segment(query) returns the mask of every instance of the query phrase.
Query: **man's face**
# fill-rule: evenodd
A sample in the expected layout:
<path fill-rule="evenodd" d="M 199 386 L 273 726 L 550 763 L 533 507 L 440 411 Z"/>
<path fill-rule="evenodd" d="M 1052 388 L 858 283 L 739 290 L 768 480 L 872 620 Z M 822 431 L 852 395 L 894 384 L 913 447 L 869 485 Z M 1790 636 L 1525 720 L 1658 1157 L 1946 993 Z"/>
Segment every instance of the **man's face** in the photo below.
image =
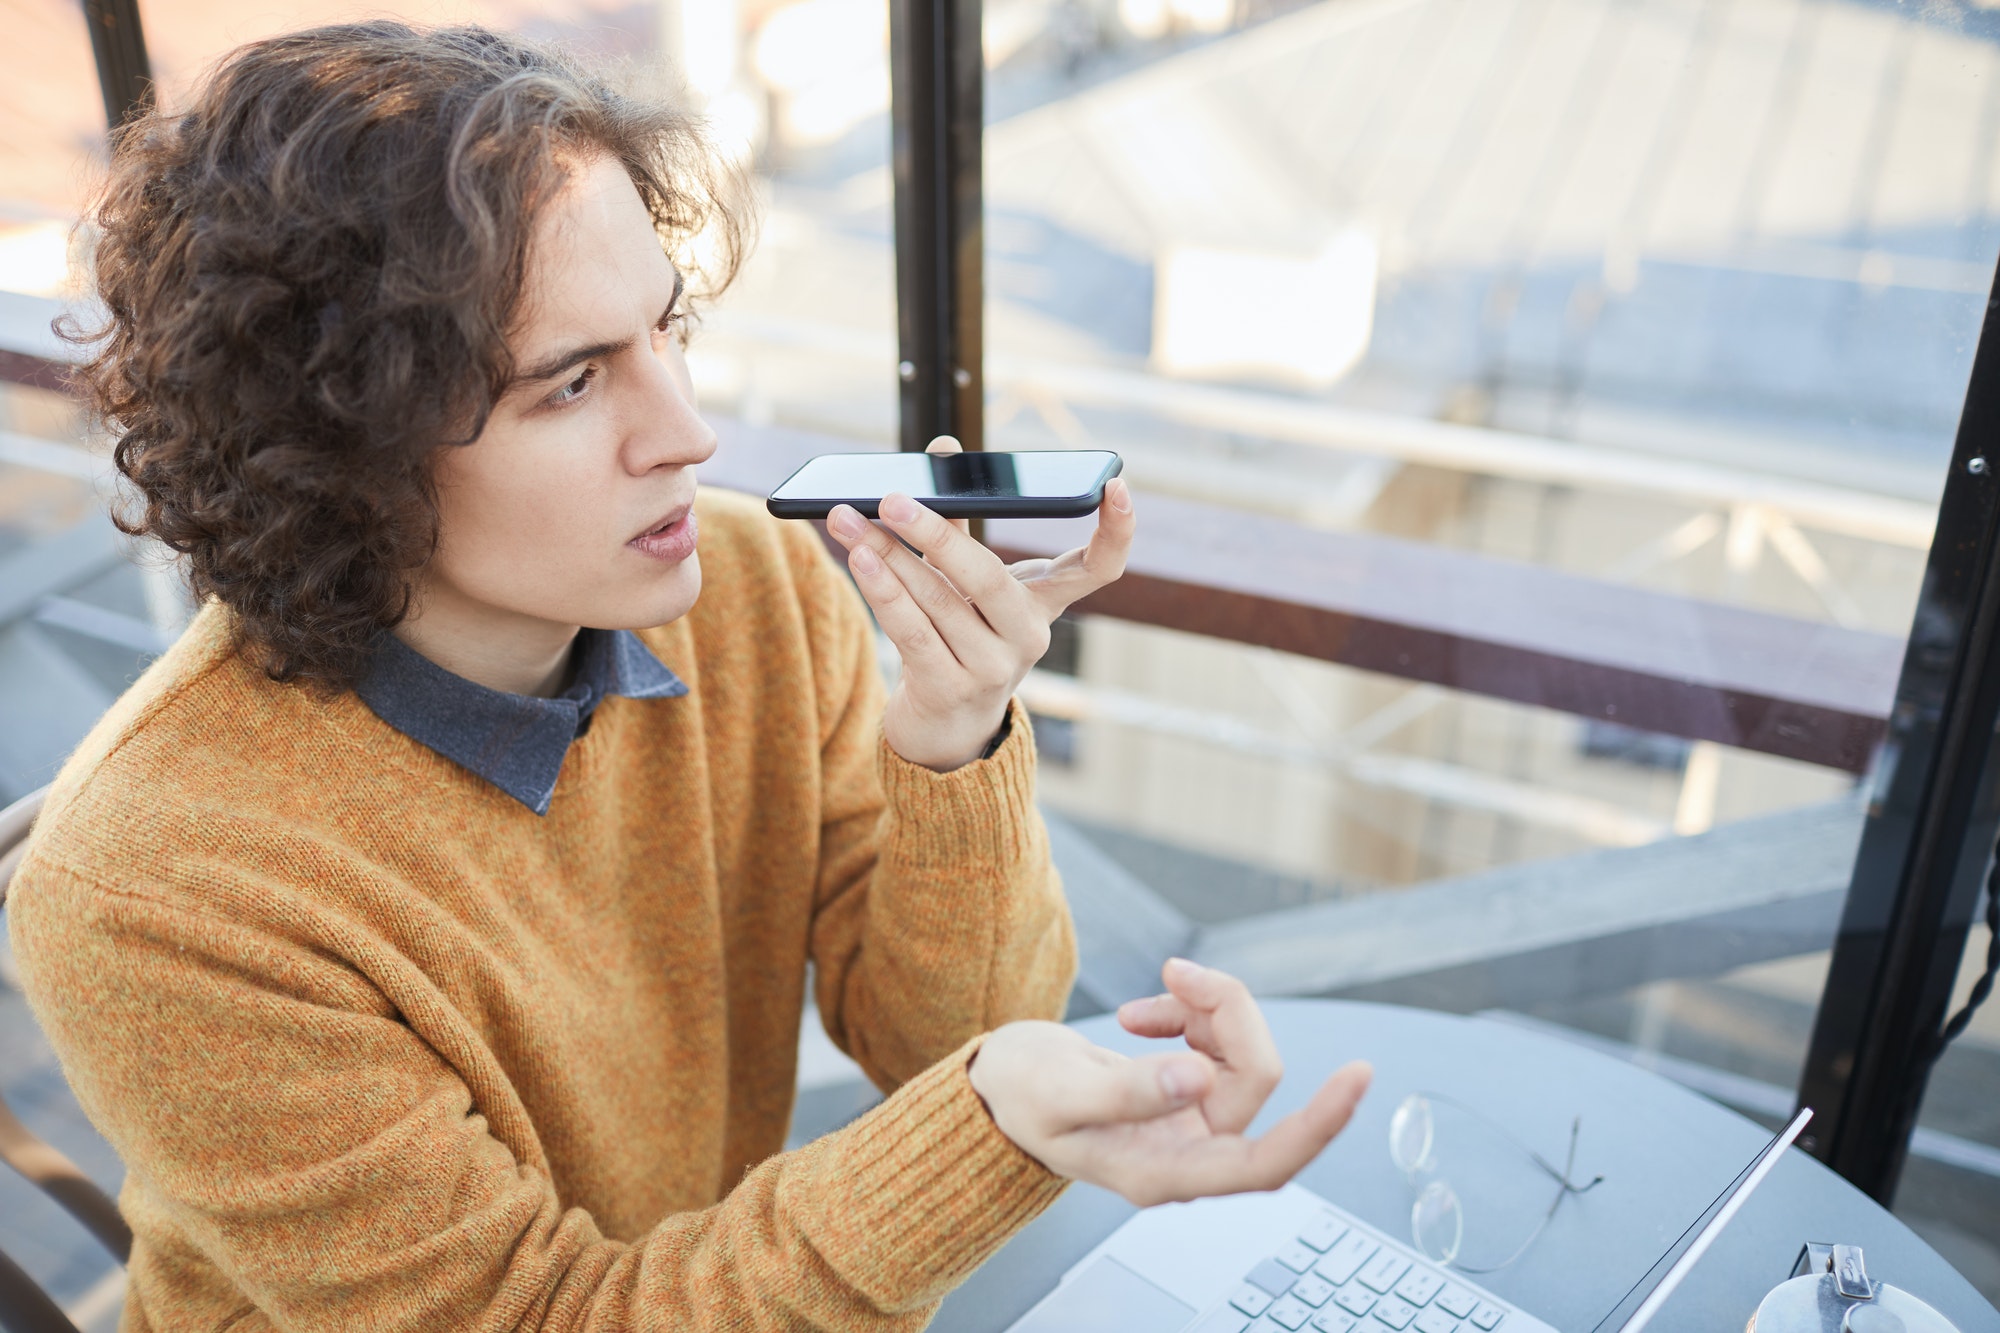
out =
<path fill-rule="evenodd" d="M 695 465 L 712 456 L 716 436 L 695 412 L 691 383 L 678 338 L 679 282 L 633 184 L 617 161 L 601 156 L 572 167 L 571 181 L 544 211 L 530 249 L 520 322 L 510 339 L 517 375 L 474 444 L 441 450 L 436 474 L 441 524 L 439 548 L 423 574 L 418 614 L 443 612 L 496 624 L 642 628 L 671 622 L 693 607 L 701 586 L 694 517 Z"/>

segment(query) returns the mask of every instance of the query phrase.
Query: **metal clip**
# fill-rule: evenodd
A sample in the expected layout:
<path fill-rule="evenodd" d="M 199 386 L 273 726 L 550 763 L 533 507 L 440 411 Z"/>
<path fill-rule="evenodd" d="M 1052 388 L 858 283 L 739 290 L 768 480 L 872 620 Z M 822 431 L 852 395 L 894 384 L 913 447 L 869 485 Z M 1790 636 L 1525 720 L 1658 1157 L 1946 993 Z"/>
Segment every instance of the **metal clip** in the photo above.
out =
<path fill-rule="evenodd" d="M 1832 1271 L 1833 1244 L 1820 1242 L 1807 1242 L 1799 1253 L 1791 1273 L 1791 1277 L 1823 1275 Z"/>
<path fill-rule="evenodd" d="M 1866 1273 L 1862 1250 L 1859 1246 L 1838 1245 L 1832 1246 L 1832 1271 L 1837 1291 L 1841 1297 L 1854 1300 L 1871 1300 L 1874 1295 L 1874 1287 Z"/>

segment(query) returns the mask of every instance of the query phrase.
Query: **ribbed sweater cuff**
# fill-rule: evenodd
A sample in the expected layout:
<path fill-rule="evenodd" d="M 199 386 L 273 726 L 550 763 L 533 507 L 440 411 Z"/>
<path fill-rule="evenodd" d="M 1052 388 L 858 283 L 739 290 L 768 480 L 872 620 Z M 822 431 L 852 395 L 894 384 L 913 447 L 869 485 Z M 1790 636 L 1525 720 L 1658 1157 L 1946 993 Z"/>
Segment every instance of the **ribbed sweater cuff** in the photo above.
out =
<path fill-rule="evenodd" d="M 1030 717 L 1017 698 L 1009 704 L 1009 735 L 993 756 L 974 761 L 948 773 L 939 773 L 902 759 L 885 741 L 878 742 L 878 773 L 889 806 L 897 821 L 897 850 L 910 864 L 956 866 L 985 862 L 1006 865 L 1039 851 L 1039 823 L 1034 814 L 1035 751 Z"/>
<path fill-rule="evenodd" d="M 884 1104 L 834 1137 L 825 1167 L 833 1187 L 817 1196 L 825 1211 L 814 1231 L 822 1243 L 838 1237 L 838 1254 L 829 1246 L 822 1252 L 844 1276 L 883 1310 L 905 1309 L 943 1297 L 1055 1199 L 1066 1184 L 1001 1134 L 969 1079 L 969 1065 L 983 1038 L 976 1038 L 906 1083 Z"/>

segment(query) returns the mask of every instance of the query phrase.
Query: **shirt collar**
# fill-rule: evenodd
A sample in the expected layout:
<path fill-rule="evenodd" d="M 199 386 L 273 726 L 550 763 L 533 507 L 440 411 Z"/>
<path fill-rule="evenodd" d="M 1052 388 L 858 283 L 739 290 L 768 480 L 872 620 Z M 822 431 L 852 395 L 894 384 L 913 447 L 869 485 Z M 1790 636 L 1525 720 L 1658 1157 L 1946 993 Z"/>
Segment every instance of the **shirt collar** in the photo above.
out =
<path fill-rule="evenodd" d="M 384 723 L 496 786 L 539 815 L 546 815 L 567 750 L 587 729 L 597 706 L 610 694 L 635 699 L 674 698 L 689 690 L 633 632 L 584 629 L 577 635 L 574 677 L 560 695 L 547 699 L 492 690 L 443 669 L 389 633 L 382 636 L 355 693 Z"/>

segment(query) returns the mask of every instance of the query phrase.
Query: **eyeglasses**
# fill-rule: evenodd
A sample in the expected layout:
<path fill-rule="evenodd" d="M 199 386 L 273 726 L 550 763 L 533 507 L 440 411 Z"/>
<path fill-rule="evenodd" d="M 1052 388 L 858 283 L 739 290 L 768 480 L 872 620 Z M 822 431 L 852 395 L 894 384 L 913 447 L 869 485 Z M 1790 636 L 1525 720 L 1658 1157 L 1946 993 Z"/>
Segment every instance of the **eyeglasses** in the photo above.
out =
<path fill-rule="evenodd" d="M 1566 1196 L 1585 1193 L 1604 1180 L 1601 1174 L 1580 1186 L 1571 1179 L 1580 1131 L 1580 1116 L 1573 1121 L 1565 1167 L 1558 1168 L 1497 1123 L 1451 1098 L 1433 1093 L 1413 1093 L 1404 1099 L 1392 1117 L 1389 1132 L 1391 1158 L 1418 1191 L 1411 1213 L 1412 1238 L 1419 1250 L 1434 1261 L 1470 1274 L 1494 1273 L 1516 1262 L 1543 1232 Z M 1557 1193 L 1533 1230 L 1507 1257 L 1495 1264 L 1476 1266 L 1458 1262 L 1465 1231 L 1464 1206 L 1450 1183 L 1440 1177 L 1423 1180 L 1437 1168 L 1437 1140 L 1434 1104 L 1453 1107 L 1492 1129 L 1558 1183 Z"/>

